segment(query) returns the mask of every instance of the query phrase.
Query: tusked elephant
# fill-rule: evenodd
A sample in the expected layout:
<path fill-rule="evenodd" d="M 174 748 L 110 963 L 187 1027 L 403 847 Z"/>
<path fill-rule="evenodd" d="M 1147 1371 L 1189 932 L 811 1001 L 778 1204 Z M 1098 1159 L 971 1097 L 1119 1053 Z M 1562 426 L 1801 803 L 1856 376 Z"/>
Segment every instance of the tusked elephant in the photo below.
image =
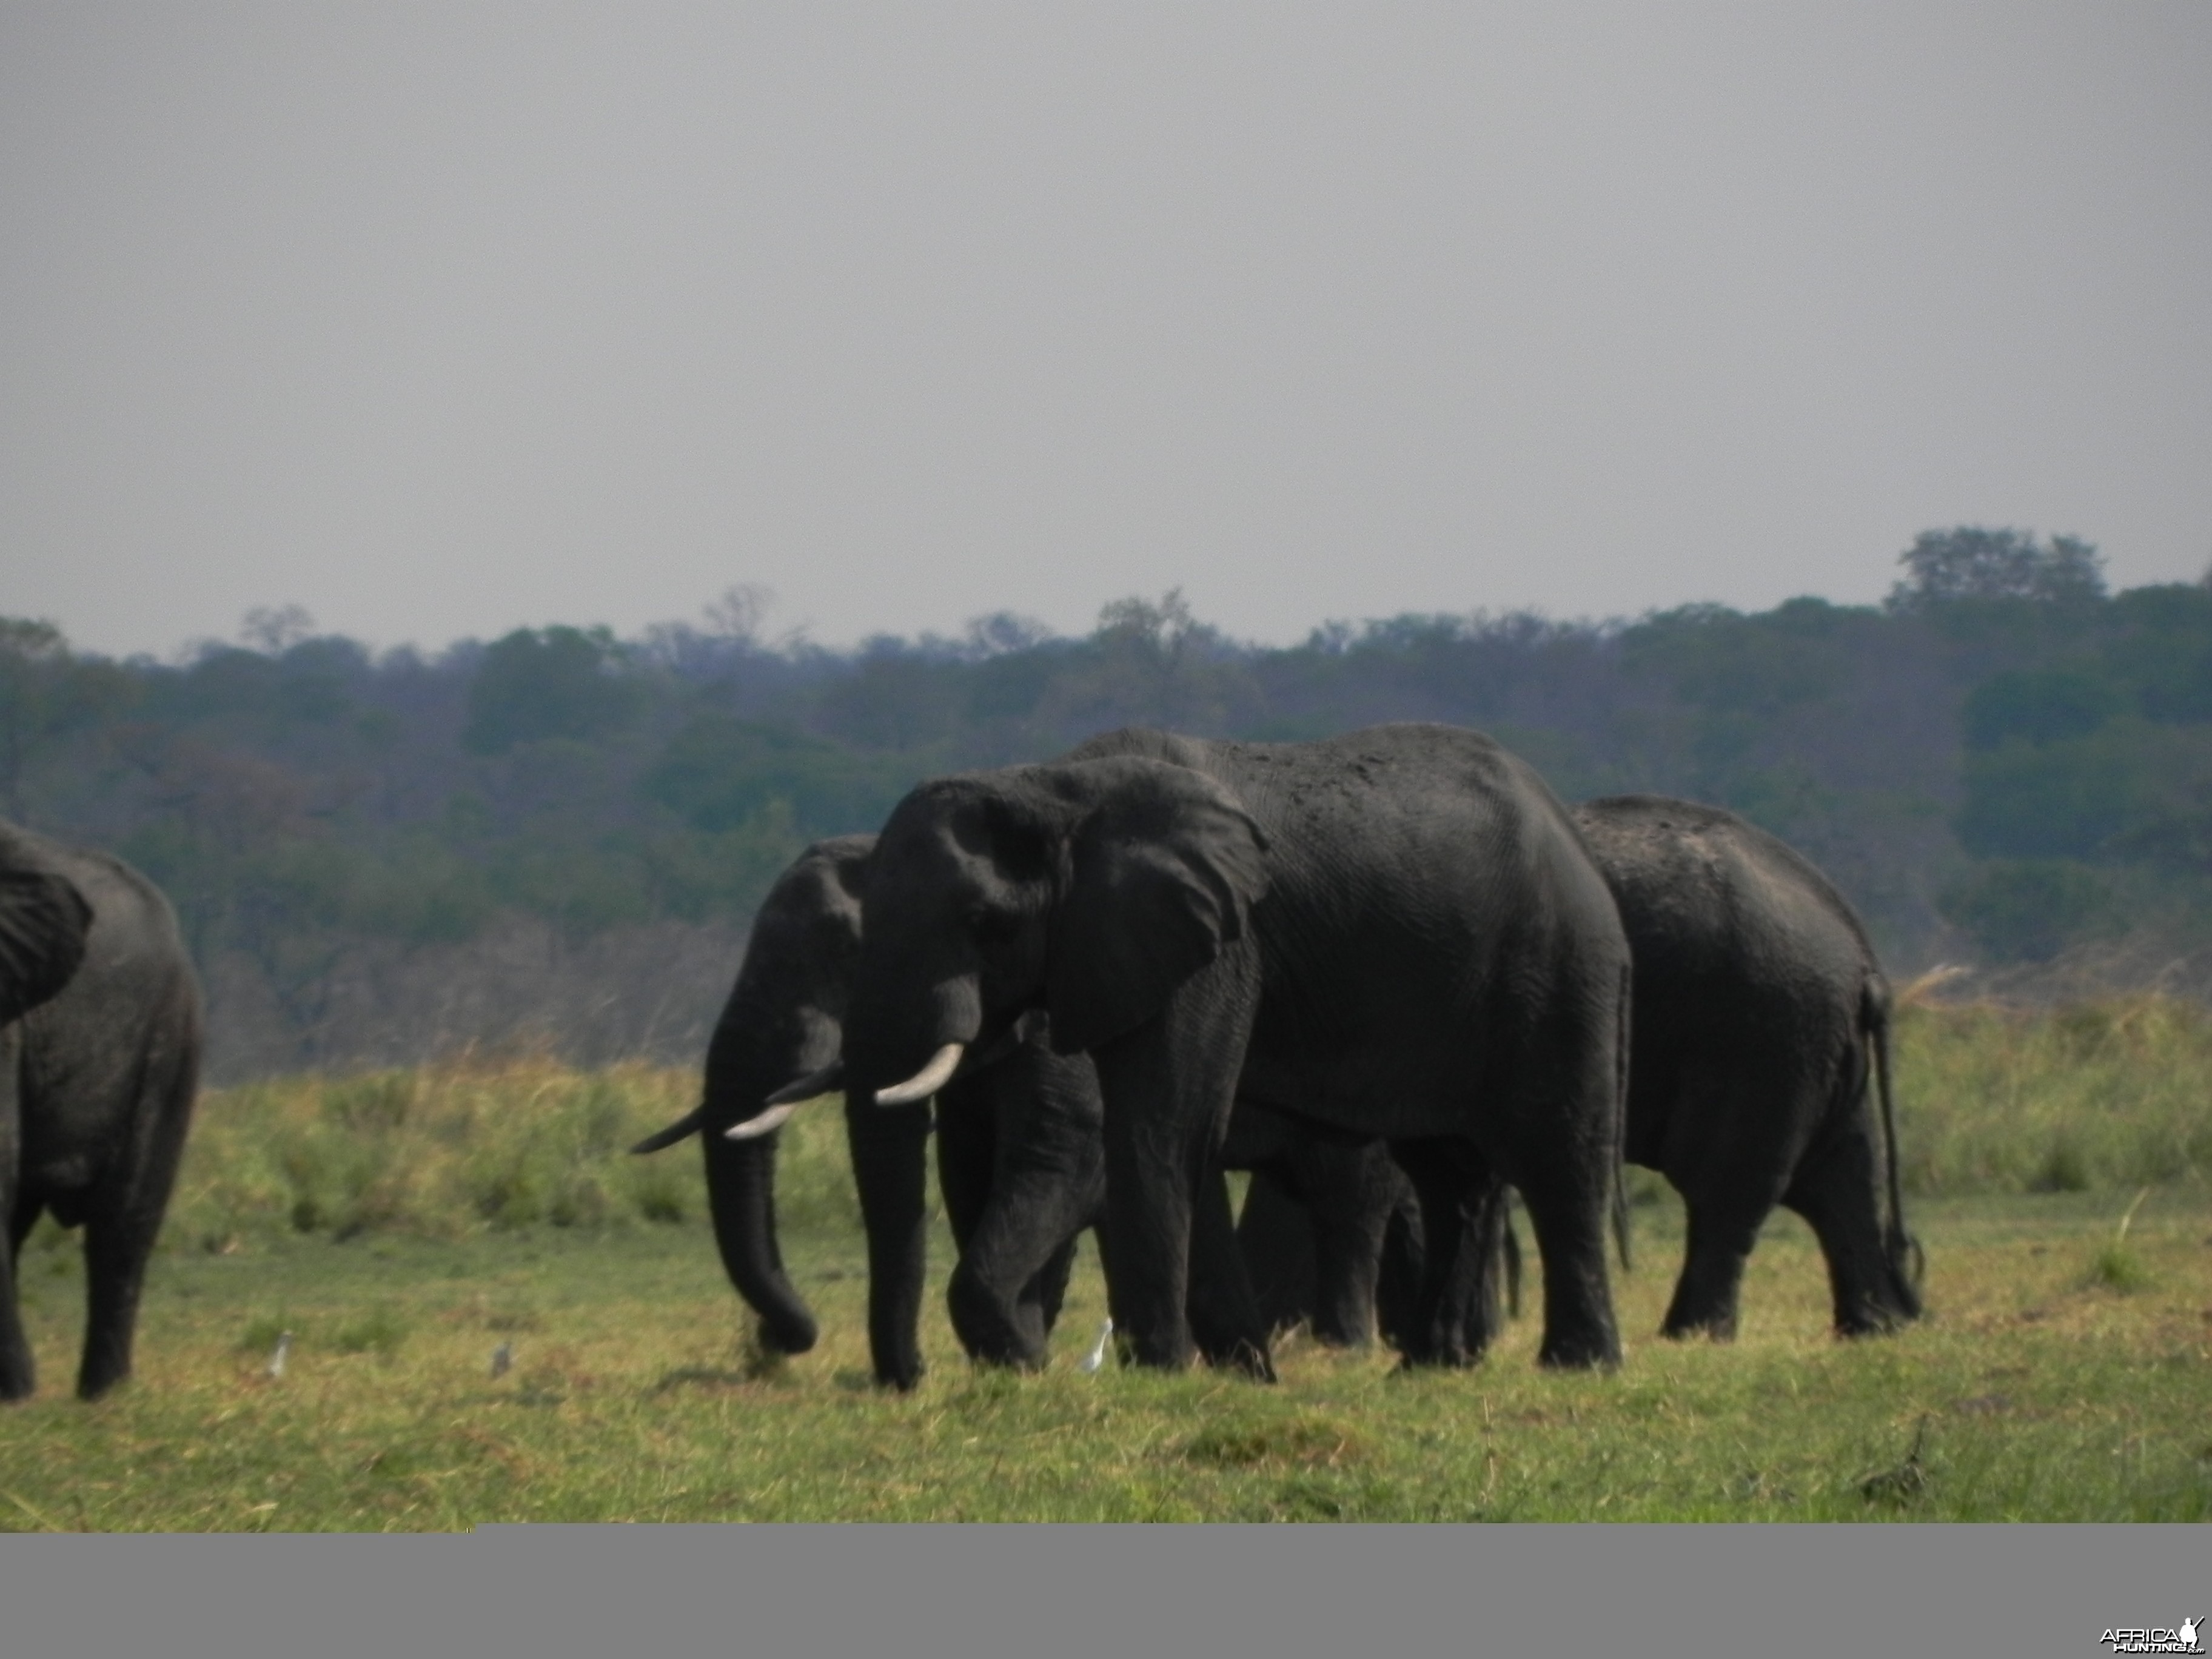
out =
<path fill-rule="evenodd" d="M 0 825 L 0 1012 L 15 1017 L 0 1030 L 0 1400 L 21 1400 L 35 1388 L 33 1359 L 20 1319 L 15 1268 L 23 1243 L 42 1212 L 84 1231 L 88 1311 L 76 1393 L 94 1399 L 130 1375 L 136 1317 L 146 1267 L 175 1178 L 195 1099 L 202 1036 L 199 992 L 168 903 L 149 881 L 118 860 Z M 25 915 L 63 915 L 58 947 L 51 926 L 23 927 Z M 51 964 L 77 957 L 75 972 L 56 988 Z M 33 938 L 48 934 L 44 977 Z"/>
<path fill-rule="evenodd" d="M 700 1133 L 717 1243 L 732 1285 L 761 1317 L 761 1341 L 772 1351 L 802 1353 L 815 1346 L 818 1327 L 782 1266 L 775 1211 L 777 1129 L 814 1090 L 805 1081 L 836 1060 L 860 936 L 859 891 L 875 837 L 849 835 L 811 845 L 774 884 L 756 915 L 740 971 L 709 1042 L 701 1107 L 632 1149 L 647 1154 Z M 939 1163 L 946 1213 L 960 1256 L 950 1295 L 955 1328 L 972 1352 L 1018 1364 L 1040 1358 L 1065 1291 L 1078 1235 L 1103 1212 L 1103 1163 L 1096 1085 L 1086 1060 L 1058 1055 L 1035 1034 L 1016 1031 L 941 1091 L 938 1101 Z M 869 1243 L 869 1334 L 879 1381 L 910 1387 L 921 1374 L 918 1328 L 926 1256 L 927 1194 L 884 1177 L 919 1157 L 930 1121 L 854 1109 L 848 1111 L 848 1139 Z"/>
<path fill-rule="evenodd" d="M 1496 1173 L 1522 1188 L 1547 1270 L 1543 1363 L 1581 1366 L 1615 1364 L 1620 1353 L 1604 1254 L 1605 1217 L 1617 1188 L 1627 1034 L 1628 950 L 1613 902 L 1561 805 L 1532 769 L 1480 732 L 1409 724 L 1305 744 L 1241 744 L 1133 729 L 1092 740 L 1059 762 L 932 780 L 908 793 L 884 827 L 863 887 L 860 952 L 844 1036 L 842 1079 L 852 1097 L 909 1112 L 1032 1009 L 1048 1011 L 1056 1047 L 1091 1055 L 1103 1094 L 1113 1311 L 1139 1363 L 1174 1368 L 1193 1357 L 1194 1322 L 1225 1322 L 1248 1369 L 1267 1376 L 1267 1336 L 1240 1261 L 1217 1160 L 1237 1098 L 1353 1139 L 1387 1139 L 1419 1192 L 1428 1237 L 1422 1293 L 1407 1346 L 1416 1362 L 1460 1360 L 1446 1293 L 1464 1274 L 1462 1207 Z M 1193 1285 L 1223 1285 L 1228 1303 L 1205 1310 Z M 901 1182 L 921 1181 L 919 1135 Z"/>
<path fill-rule="evenodd" d="M 650 1154 L 701 1133 L 716 1239 L 733 1286 L 762 1318 L 762 1342 L 776 1352 L 804 1352 L 817 1340 L 817 1325 L 783 1268 L 775 1217 L 776 1131 L 804 1099 L 827 1091 L 840 1044 L 860 935 L 859 894 L 875 836 L 854 835 L 812 845 L 775 882 L 756 916 L 744 963 L 709 1044 L 702 1106 L 632 1149 Z M 1031 1012 L 988 1050 L 976 1050 L 936 1093 L 937 1159 L 945 1210 L 959 1255 L 947 1294 L 954 1328 L 968 1353 L 981 1360 L 1026 1367 L 1040 1364 L 1063 1297 L 1078 1235 L 1104 1220 L 1103 1108 L 1090 1060 L 1054 1053 L 1042 1013 Z M 918 1327 L 926 1260 L 926 1193 L 915 1170 L 916 1139 L 931 1127 L 927 1115 L 848 1105 L 848 1136 L 870 1246 L 870 1346 L 879 1381 L 910 1388 L 921 1376 Z M 1325 1277 L 1353 1288 L 1335 1303 L 1346 1340 L 1363 1340 L 1370 1325 L 1374 1261 L 1343 1261 L 1340 1250 L 1362 1248 L 1357 1225 L 1337 1225 L 1319 1253 Z M 1326 1156 L 1309 1133 L 1263 1113 L 1246 1112 L 1237 1152 L 1265 1168 L 1288 1160 L 1310 1169 Z M 1314 1192 L 1316 1213 L 1333 1222 L 1340 1212 L 1334 1194 Z"/>

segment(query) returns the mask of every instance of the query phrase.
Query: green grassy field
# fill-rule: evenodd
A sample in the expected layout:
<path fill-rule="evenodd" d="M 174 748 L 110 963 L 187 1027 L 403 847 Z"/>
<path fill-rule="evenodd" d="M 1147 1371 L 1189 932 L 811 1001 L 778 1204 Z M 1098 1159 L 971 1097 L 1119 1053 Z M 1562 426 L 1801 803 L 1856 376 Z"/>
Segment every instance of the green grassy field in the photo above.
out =
<path fill-rule="evenodd" d="M 147 1296 L 137 1381 L 95 1406 L 68 1397 L 82 1304 L 76 1241 L 43 1225 L 26 1249 L 21 1275 L 45 1389 L 0 1415 L 0 1527 L 24 1529 L 456 1529 L 489 1521 L 805 1519 L 2198 1520 L 2212 1512 L 2212 1196 L 2202 1178 L 2212 1020 L 2168 1004 L 2041 1018 L 1916 1009 L 1905 1035 L 1905 1138 L 1933 1317 L 1897 1337 L 1844 1345 L 1827 1336 L 1825 1280 L 1808 1231 L 1778 1217 L 1751 1266 L 1737 1343 L 1668 1345 L 1654 1336 L 1679 1254 L 1679 1209 L 1643 1182 L 1637 1272 L 1617 1279 L 1627 1359 L 1611 1376 L 1540 1374 L 1530 1320 L 1473 1372 L 1400 1375 L 1384 1354 L 1337 1354 L 1290 1337 L 1273 1389 L 1218 1375 L 1077 1370 L 1104 1305 L 1087 1245 L 1052 1367 L 1033 1376 L 971 1370 L 942 1317 L 943 1240 L 924 1328 L 931 1374 L 911 1396 L 870 1386 L 861 1316 L 865 1268 L 831 1113 L 799 1118 L 790 1146 L 794 1276 L 823 1321 L 822 1346 L 781 1365 L 758 1363 L 705 1229 L 696 1152 L 629 1161 L 618 1148 L 688 1103 L 690 1077 L 639 1069 L 585 1075 L 527 1060 L 211 1096 Z M 278 1331 L 295 1334 L 285 1375 L 267 1375 Z"/>

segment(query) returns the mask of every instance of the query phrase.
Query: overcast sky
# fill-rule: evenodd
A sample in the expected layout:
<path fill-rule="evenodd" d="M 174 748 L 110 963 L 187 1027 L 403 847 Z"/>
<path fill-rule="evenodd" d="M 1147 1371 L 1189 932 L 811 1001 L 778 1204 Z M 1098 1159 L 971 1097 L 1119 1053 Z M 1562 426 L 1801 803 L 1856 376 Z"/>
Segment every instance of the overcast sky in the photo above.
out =
<path fill-rule="evenodd" d="M 897 5 L 22 4 L 0 3 L 0 613 L 52 617 L 83 647 L 167 653 L 195 636 L 233 636 L 249 606 L 301 604 L 329 630 L 428 647 L 525 624 L 682 620 L 735 582 L 774 589 L 773 631 L 804 625 L 824 643 L 938 629 L 1003 608 L 1083 632 L 1105 600 L 1182 586 L 1199 615 L 1246 639 L 1290 641 L 1322 619 L 1485 607 L 1605 617 L 1698 599 L 1761 608 L 1799 592 L 1872 600 L 1917 531 L 1967 521 L 2081 534 L 2103 546 L 2118 586 L 2197 577 L 2212 560 L 2212 4 L 1383 6 Z"/>

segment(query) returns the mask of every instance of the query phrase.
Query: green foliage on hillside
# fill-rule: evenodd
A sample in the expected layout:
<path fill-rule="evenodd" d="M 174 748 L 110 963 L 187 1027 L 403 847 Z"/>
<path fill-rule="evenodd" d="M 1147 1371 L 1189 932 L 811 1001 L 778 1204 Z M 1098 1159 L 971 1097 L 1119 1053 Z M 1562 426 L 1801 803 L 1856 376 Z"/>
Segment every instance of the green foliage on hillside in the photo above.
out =
<path fill-rule="evenodd" d="M 1984 966 L 2047 959 L 2100 940 L 2154 936 L 2184 954 L 2212 939 L 2212 589 L 2176 585 L 2107 593 L 2095 550 L 2077 538 L 1970 527 L 1927 532 L 1900 556 L 1901 580 L 1879 608 L 1798 598 L 1759 614 L 1698 605 L 1603 624 L 1477 613 L 1325 623 L 1293 647 L 1243 647 L 1198 620 L 1178 592 L 1108 605 L 1091 634 L 1070 640 L 1005 615 L 979 619 L 961 638 L 873 639 L 851 653 L 761 642 L 757 593 L 711 609 L 714 632 L 671 624 L 625 641 L 599 628 L 531 628 L 431 656 L 314 635 L 303 615 L 255 612 L 240 646 L 210 646 L 178 665 L 88 657 L 38 621 L 0 622 L 0 808 L 39 828 L 123 850 L 173 894 L 200 958 L 254 975 L 302 1032 L 362 954 L 465 945 L 507 917 L 534 918 L 569 941 L 661 921 L 742 923 L 774 873 L 811 837 L 872 828 L 921 777 L 1048 757 L 1105 728 L 1139 723 L 1254 740 L 1303 739 L 1391 720 L 1437 720 L 1487 729 L 1534 763 L 1564 798 L 1652 790 L 1729 805 L 1791 841 L 1836 878 L 1899 967 L 1962 957 Z"/>

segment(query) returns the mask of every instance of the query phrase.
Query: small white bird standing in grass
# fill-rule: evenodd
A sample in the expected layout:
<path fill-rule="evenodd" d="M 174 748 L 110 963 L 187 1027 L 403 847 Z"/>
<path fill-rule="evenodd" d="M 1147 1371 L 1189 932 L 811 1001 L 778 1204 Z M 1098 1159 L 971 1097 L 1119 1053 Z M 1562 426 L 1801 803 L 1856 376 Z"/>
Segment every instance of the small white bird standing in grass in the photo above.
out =
<path fill-rule="evenodd" d="M 1114 1326 L 1109 1316 L 1103 1321 L 1096 1343 L 1091 1350 L 1079 1364 L 1079 1369 L 1085 1374 L 1096 1373 L 1103 1367 Z"/>
<path fill-rule="evenodd" d="M 267 1375 L 273 1379 L 281 1379 L 285 1373 L 287 1360 L 294 1339 L 292 1333 L 286 1329 L 279 1334 L 267 1368 Z"/>

